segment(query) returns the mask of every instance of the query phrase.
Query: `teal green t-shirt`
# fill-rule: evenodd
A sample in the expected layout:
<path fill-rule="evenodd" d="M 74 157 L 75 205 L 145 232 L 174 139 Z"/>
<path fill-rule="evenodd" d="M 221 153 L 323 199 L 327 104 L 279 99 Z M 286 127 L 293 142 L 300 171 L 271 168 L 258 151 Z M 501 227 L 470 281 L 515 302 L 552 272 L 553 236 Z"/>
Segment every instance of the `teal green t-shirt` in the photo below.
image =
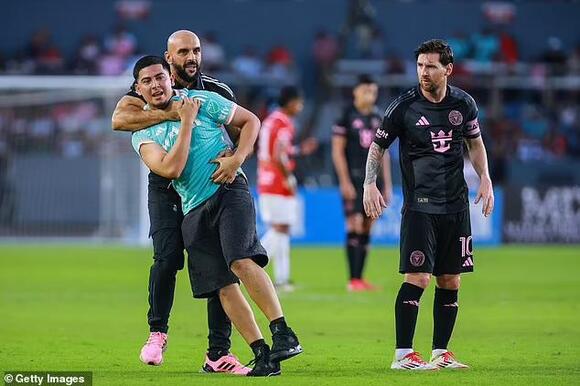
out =
<path fill-rule="evenodd" d="M 201 106 L 195 121 L 187 163 L 180 177 L 172 182 L 182 201 L 183 214 L 186 214 L 201 204 L 213 195 L 219 189 L 219 184 L 212 182 L 210 178 L 217 168 L 217 164 L 209 163 L 229 147 L 225 139 L 221 126 L 230 122 L 234 114 L 237 105 L 216 93 L 203 90 L 188 90 L 188 96 L 201 100 Z M 132 146 L 138 154 L 142 144 L 151 143 L 157 143 L 168 153 L 175 143 L 181 126 L 180 121 L 167 121 L 133 133 L 132 138 Z"/>

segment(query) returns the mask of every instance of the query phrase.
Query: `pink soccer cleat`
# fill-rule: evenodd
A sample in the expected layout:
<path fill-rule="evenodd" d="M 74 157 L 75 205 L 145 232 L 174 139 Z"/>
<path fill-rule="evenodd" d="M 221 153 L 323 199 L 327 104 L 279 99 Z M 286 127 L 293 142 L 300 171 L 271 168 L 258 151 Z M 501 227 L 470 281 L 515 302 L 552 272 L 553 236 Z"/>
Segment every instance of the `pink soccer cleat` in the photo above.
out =
<path fill-rule="evenodd" d="M 165 352 L 167 345 L 167 334 L 160 332 L 151 332 L 148 339 L 146 343 L 143 347 L 140 354 L 140 360 L 144 363 L 148 365 L 152 365 L 157 366 L 161 365 L 163 361 L 163 353 Z"/>
<path fill-rule="evenodd" d="M 230 353 L 230 354 L 223 356 L 215 361 L 211 361 L 206 354 L 205 362 L 202 368 L 202 371 L 208 373 L 228 373 L 236 375 L 240 375 L 244 376 L 248 374 L 251 370 L 251 368 L 245 366 L 238 360 L 236 356 Z"/>
<path fill-rule="evenodd" d="M 362 292 L 367 291 L 366 287 L 361 279 L 351 279 L 348 284 L 346 289 L 350 292 Z"/>

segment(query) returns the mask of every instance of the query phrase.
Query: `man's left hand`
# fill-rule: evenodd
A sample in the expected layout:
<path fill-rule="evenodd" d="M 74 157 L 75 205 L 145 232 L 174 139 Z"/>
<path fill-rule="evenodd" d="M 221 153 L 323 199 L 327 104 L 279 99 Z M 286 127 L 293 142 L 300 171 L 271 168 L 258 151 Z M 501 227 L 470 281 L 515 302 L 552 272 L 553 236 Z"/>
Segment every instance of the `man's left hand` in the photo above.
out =
<path fill-rule="evenodd" d="M 493 189 L 491 181 L 488 176 L 481 179 L 481 180 L 478 192 L 474 203 L 477 204 L 482 200 L 482 213 L 486 218 L 490 215 L 494 207 L 494 196 Z"/>

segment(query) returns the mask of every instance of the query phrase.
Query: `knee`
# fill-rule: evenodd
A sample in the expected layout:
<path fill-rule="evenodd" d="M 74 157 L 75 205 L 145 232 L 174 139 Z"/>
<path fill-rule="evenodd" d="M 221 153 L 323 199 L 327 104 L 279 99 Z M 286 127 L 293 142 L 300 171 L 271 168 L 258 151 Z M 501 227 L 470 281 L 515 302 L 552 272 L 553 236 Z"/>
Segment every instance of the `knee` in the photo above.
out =
<path fill-rule="evenodd" d="M 171 253 L 173 254 L 156 255 L 154 259 L 153 268 L 166 272 L 175 272 L 182 269 L 184 265 L 184 257 L 183 253 Z"/>
<path fill-rule="evenodd" d="M 248 258 L 243 258 L 245 259 L 239 259 L 232 262 L 230 266 L 231 271 L 238 277 L 244 277 L 249 273 L 250 273 L 253 268 L 255 264 L 252 260 Z"/>
<path fill-rule="evenodd" d="M 431 276 L 431 274 L 427 273 L 409 273 L 405 275 L 405 282 L 412 284 L 416 286 L 424 289 L 428 287 L 430 282 Z"/>
<path fill-rule="evenodd" d="M 235 295 L 239 291 L 239 287 L 238 284 L 231 284 L 224 287 L 220 288 L 218 292 L 219 294 L 219 299 L 221 300 L 228 299 Z"/>
<path fill-rule="evenodd" d="M 289 233 L 289 228 L 290 228 L 288 224 L 273 224 L 272 227 L 276 232 L 281 233 L 285 233 L 285 234 Z"/>
<path fill-rule="evenodd" d="M 353 232 L 359 234 L 363 233 L 363 219 L 362 215 L 357 213 L 352 215 L 348 216 L 347 221 L 347 227 L 348 231 Z"/>
<path fill-rule="evenodd" d="M 437 286 L 440 288 L 452 290 L 458 290 L 460 287 L 460 275 L 442 275 L 438 277 L 437 278 Z"/>

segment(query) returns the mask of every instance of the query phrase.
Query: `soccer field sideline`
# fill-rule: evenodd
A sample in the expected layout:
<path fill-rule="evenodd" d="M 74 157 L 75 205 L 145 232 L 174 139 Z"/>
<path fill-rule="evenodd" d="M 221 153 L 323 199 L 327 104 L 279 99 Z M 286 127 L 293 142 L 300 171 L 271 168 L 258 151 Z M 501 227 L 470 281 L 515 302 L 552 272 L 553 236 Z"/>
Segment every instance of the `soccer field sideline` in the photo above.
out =
<path fill-rule="evenodd" d="M 450 347 L 473 368 L 462 372 L 439 371 L 433 374 L 401 374 L 388 370 L 394 345 L 393 304 L 401 278 L 396 272 L 398 263 L 397 250 L 393 248 L 377 248 L 372 251 L 367 271 L 370 279 L 384 288 L 379 293 L 346 293 L 346 265 L 341 248 L 294 248 L 293 267 L 297 290 L 281 297 L 287 318 L 298 333 L 306 350 L 304 354 L 283 364 L 283 375 L 276 379 L 259 381 L 280 384 L 399 384 L 418 381 L 422 384 L 460 383 L 479 384 L 580 384 L 580 305 L 576 297 L 580 291 L 580 279 L 551 268 L 554 262 L 565 262 L 567 271 L 580 268 L 580 251 L 579 247 L 513 246 L 476 250 L 476 273 L 466 276 L 460 298 L 461 306 L 457 328 Z M 197 384 L 239 384 L 256 381 L 228 376 L 199 374 L 207 334 L 204 302 L 191 299 L 186 274 L 178 274 L 178 284 L 165 363 L 159 368 L 146 367 L 138 361 L 138 352 L 146 336 L 146 279 L 150 263 L 150 249 L 110 247 L 46 246 L 21 247 L 7 244 L 0 247 L 0 303 L 5 323 L 1 330 L 0 362 L 3 370 L 94 370 L 94 385 Z M 430 350 L 432 287 L 423 296 L 415 343 L 417 349 L 427 355 Z M 234 332 L 233 350 L 244 362 L 250 359 L 249 349 Z M 264 332 L 268 329 L 261 315 L 258 320 Z"/>

